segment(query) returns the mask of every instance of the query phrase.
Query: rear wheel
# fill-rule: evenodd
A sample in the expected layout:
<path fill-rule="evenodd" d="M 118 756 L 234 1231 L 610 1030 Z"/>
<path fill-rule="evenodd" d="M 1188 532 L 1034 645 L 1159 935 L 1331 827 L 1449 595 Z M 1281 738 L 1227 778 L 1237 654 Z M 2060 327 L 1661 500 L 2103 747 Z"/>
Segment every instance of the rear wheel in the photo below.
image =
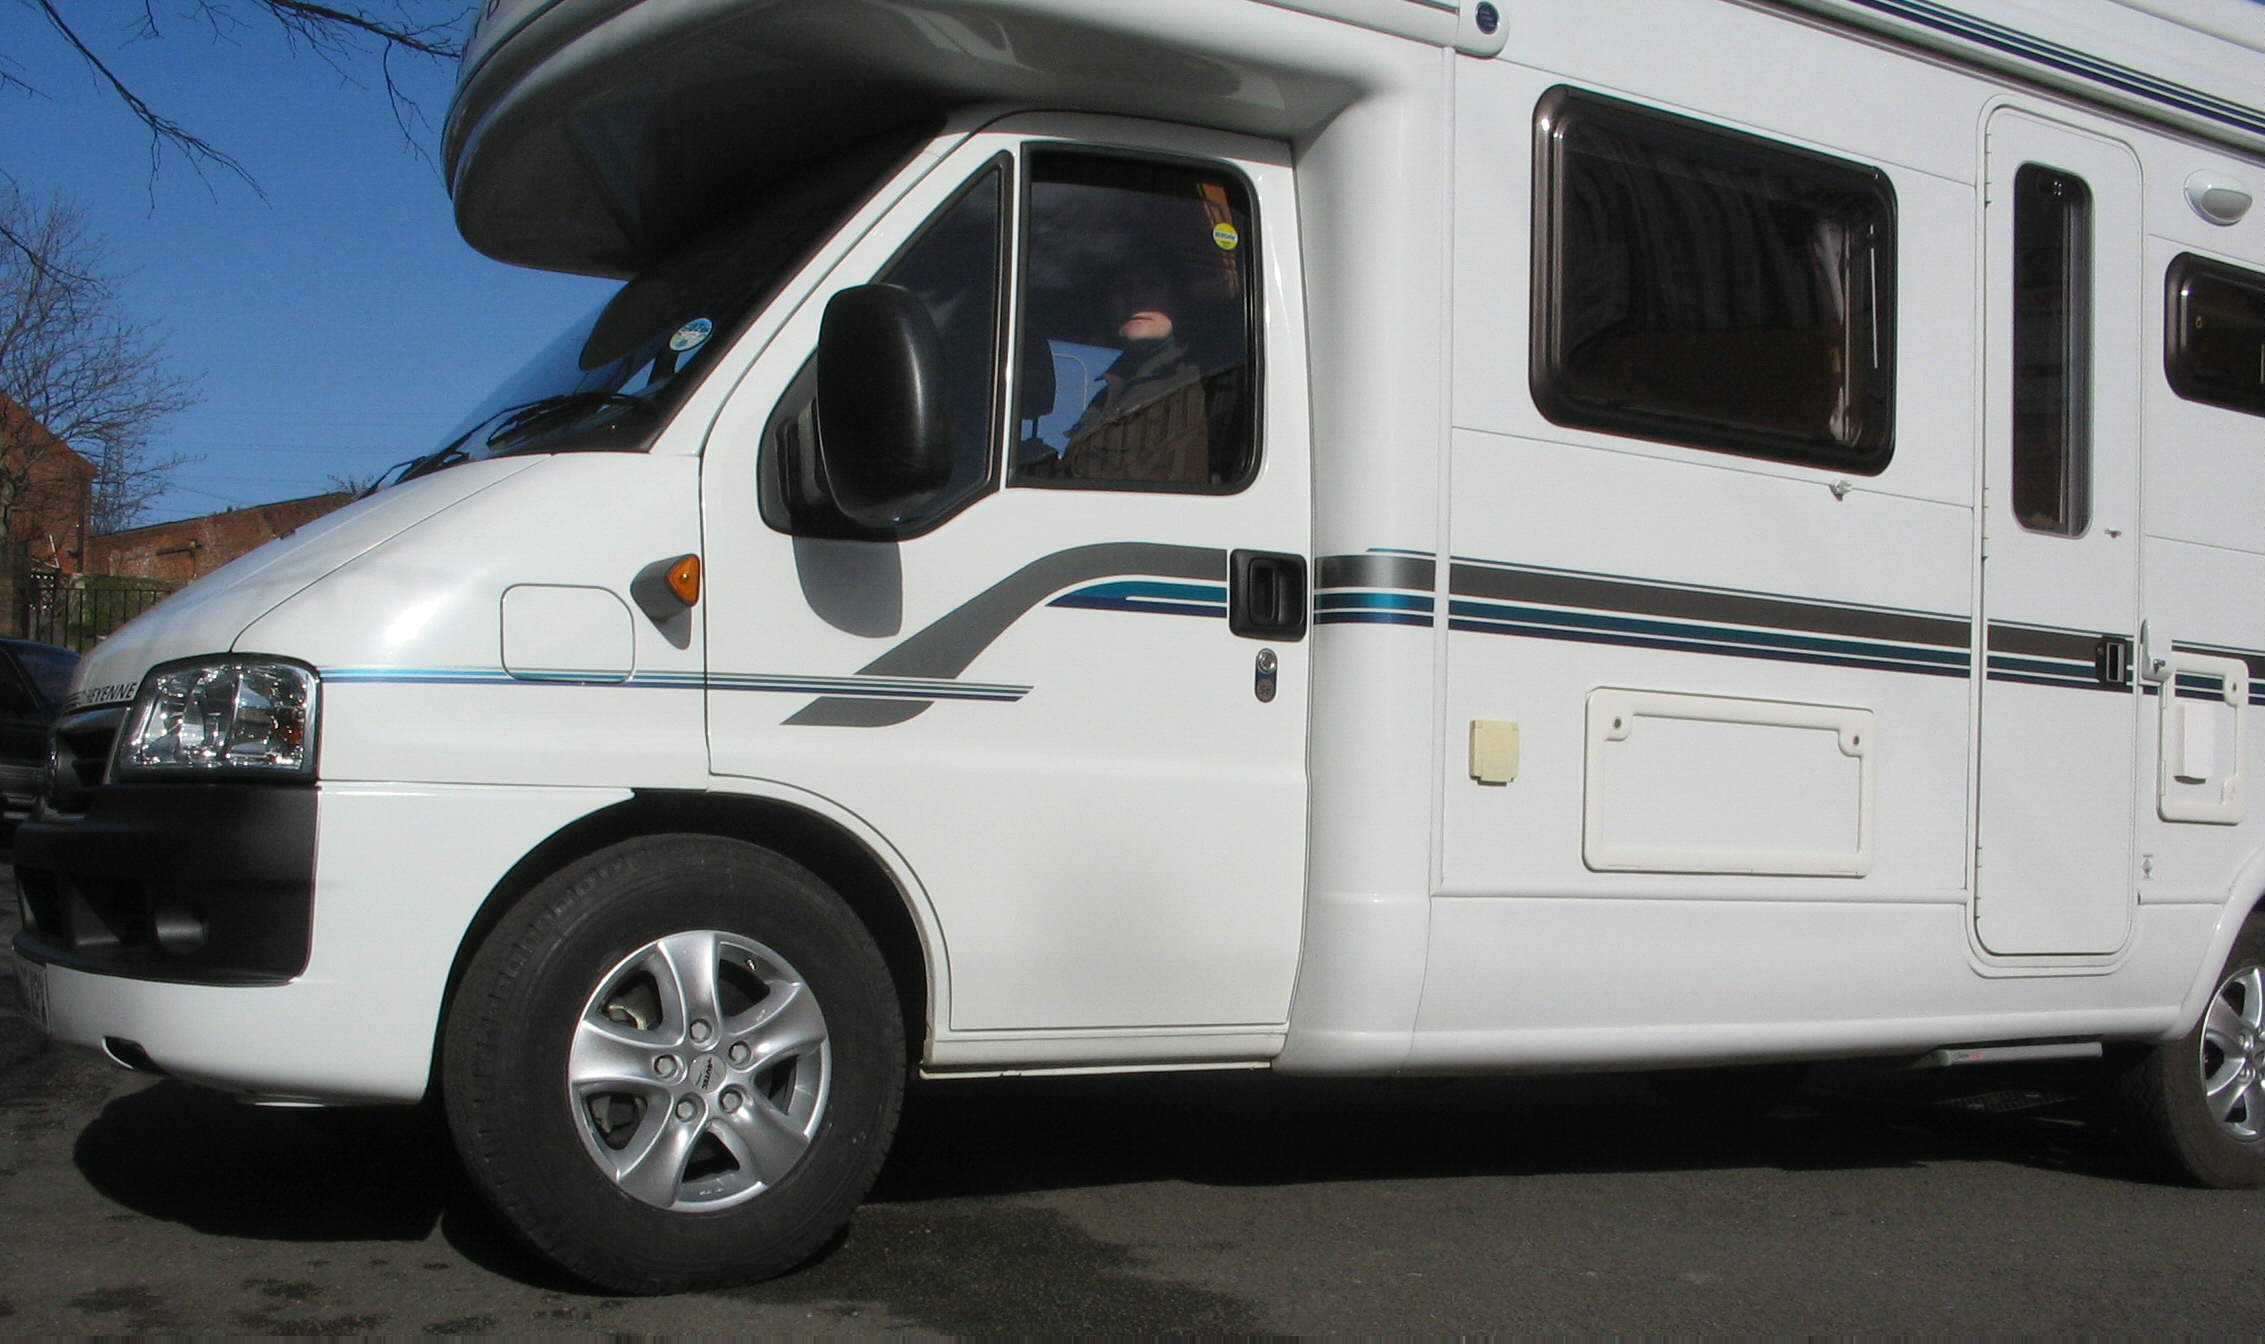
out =
<path fill-rule="evenodd" d="M 536 888 L 506 916 L 470 962 L 445 1030 L 442 1085 L 453 1137 L 473 1182 L 504 1220 L 539 1252 L 588 1282 L 616 1291 L 657 1292 L 752 1281 L 790 1269 L 838 1233 L 871 1184 L 893 1131 L 903 1091 L 904 1037 L 888 972 L 868 932 L 842 902 L 804 869 L 753 845 L 704 836 L 667 836 L 631 841 L 573 865 Z"/>
<path fill-rule="evenodd" d="M 2265 1187 L 2265 910 L 2252 914 L 2232 948 L 2200 1023 L 2178 1042 L 2150 1049 L 2115 1080 L 2115 1100 L 2126 1122 L 2178 1178 L 2217 1189 Z"/>

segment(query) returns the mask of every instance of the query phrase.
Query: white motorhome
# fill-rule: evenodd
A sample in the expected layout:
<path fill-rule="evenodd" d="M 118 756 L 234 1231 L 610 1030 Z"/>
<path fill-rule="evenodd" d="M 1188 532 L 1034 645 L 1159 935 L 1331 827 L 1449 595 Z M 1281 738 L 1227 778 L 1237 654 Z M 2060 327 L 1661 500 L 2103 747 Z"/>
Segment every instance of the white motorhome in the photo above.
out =
<path fill-rule="evenodd" d="M 497 258 L 627 281 L 396 485 L 203 579 L 85 659 L 41 807 L 18 835 L 24 990 L 58 1039 L 265 1103 L 414 1102 L 438 1089 L 472 1176 L 513 1227 L 571 1271 L 618 1289 L 659 1289 L 777 1272 L 846 1221 L 886 1152 L 908 1067 L 933 1076 L 1231 1066 L 1339 1076 L 1689 1067 L 1859 1056 L 1942 1061 L 2099 1057 L 2137 1131 L 2191 1181 L 2265 1181 L 2265 814 L 2246 779 L 2265 739 L 2265 210 L 2265 10 L 2214 0 L 487 0 L 465 62 L 444 153 L 464 237 Z"/>

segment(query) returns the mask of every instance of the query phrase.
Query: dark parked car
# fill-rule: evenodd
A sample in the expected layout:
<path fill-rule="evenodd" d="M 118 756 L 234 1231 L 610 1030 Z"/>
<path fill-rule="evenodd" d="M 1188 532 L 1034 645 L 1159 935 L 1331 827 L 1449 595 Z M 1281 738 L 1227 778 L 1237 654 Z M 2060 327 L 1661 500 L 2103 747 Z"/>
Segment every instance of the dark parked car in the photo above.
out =
<path fill-rule="evenodd" d="M 26 817 L 34 801 L 47 755 L 49 732 L 62 704 L 78 655 L 69 649 L 24 639 L 0 638 L 0 802 L 0 818 L 9 825 Z"/>

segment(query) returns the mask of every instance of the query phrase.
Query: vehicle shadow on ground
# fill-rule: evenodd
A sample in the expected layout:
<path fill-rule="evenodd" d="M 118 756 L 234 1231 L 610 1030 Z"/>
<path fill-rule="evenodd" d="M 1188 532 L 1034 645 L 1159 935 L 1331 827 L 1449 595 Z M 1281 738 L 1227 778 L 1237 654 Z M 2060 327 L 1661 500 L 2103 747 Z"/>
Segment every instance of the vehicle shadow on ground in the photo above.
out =
<path fill-rule="evenodd" d="M 1641 1075 L 1439 1080 L 1301 1080 L 1257 1073 L 932 1083 L 915 1089 L 875 1199 L 909 1201 L 1165 1180 L 1232 1186 L 1430 1178 L 1760 1168 L 1823 1170 L 1891 1168 L 1954 1160 L 1991 1161 L 2117 1180 L 2148 1179 L 2095 1107 L 2063 1090 L 2033 1090 L 2020 1081 L 1897 1079 L 1857 1070 L 1821 1070 L 1775 1105 L 1703 1086 L 1658 1087 Z"/>
<path fill-rule="evenodd" d="M 527 1252 L 483 1209 L 455 1162 L 442 1121 L 434 1108 L 277 1109 L 247 1106 L 214 1091 L 168 1080 L 112 1100 L 77 1136 L 74 1165 L 98 1192 L 129 1210 L 220 1237 L 289 1242 L 423 1242 L 438 1227 L 459 1253 L 484 1268 L 539 1288 L 577 1290 L 579 1286 Z"/>
<path fill-rule="evenodd" d="M 2058 1093 L 2004 1090 L 1945 1100 L 1940 1089 L 1825 1077 L 1773 1107 L 1755 1107 L 1736 1094 L 1664 1093 L 1640 1076 L 1412 1081 L 1282 1079 L 1262 1073 L 1194 1073 L 917 1084 L 873 1203 L 901 1205 L 1166 1180 L 1232 1187 L 1454 1177 L 1760 1168 L 1827 1170 L 1908 1166 L 1950 1160 L 1993 1161 L 2112 1179 L 2144 1179 L 2107 1126 Z M 76 1138 L 74 1163 L 99 1193 L 132 1210 L 219 1236 L 287 1241 L 423 1241 L 437 1226 L 460 1253 L 488 1270 L 546 1289 L 572 1287 L 521 1249 L 484 1210 L 459 1173 L 433 1108 L 303 1111 L 250 1108 L 208 1091 L 169 1081 L 113 1098 Z"/>

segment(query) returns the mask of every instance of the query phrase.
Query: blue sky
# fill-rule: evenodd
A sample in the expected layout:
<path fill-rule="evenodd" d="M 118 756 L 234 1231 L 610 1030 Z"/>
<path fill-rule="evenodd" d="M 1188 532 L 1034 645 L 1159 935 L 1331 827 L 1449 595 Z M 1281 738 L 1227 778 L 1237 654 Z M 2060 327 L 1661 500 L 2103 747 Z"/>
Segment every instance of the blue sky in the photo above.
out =
<path fill-rule="evenodd" d="M 407 149 L 380 87 L 355 87 L 309 52 L 294 56 L 265 21 L 218 42 L 192 23 L 174 21 L 164 42 L 113 43 L 140 5 L 66 6 L 113 68 L 151 104 L 245 164 L 266 198 L 224 171 L 198 172 L 170 154 L 152 182 L 147 134 L 26 6 L 0 2 L 0 52 L 42 96 L 0 92 L 0 167 L 35 198 L 58 190 L 86 211 L 108 247 L 126 314 L 162 328 L 173 369 L 202 379 L 203 404 L 164 423 L 153 447 L 201 456 L 145 519 L 157 521 L 322 492 L 329 476 L 367 474 L 432 447 L 490 389 L 608 292 L 607 282 L 518 270 L 481 258 L 458 238 L 437 167 Z M 454 69 L 403 61 L 397 69 L 433 124 L 418 136 L 434 155 Z"/>

